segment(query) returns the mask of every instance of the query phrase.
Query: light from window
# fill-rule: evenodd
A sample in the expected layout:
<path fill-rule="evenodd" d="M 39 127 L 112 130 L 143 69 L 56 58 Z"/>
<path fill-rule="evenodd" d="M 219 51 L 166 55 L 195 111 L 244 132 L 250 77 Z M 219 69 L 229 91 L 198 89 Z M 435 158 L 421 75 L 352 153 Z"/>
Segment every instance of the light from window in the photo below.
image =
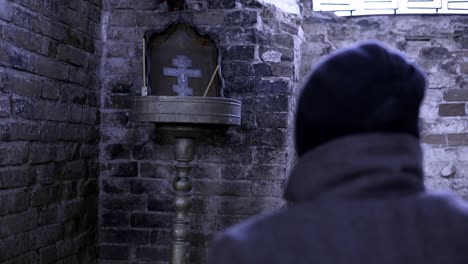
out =
<path fill-rule="evenodd" d="M 377 15 L 410 14 L 468 14 L 468 0 L 313 0 L 313 11 L 333 11 L 336 15 L 341 16 Z"/>

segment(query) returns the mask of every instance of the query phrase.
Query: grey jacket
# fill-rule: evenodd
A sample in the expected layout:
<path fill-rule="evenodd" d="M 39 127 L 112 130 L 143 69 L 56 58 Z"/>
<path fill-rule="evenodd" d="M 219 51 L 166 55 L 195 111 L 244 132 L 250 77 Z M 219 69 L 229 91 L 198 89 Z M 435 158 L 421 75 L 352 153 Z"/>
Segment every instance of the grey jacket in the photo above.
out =
<path fill-rule="evenodd" d="M 345 137 L 325 144 L 304 155 L 292 172 L 285 191 L 285 199 L 292 205 L 267 215 L 257 216 L 230 228 L 216 237 L 209 252 L 208 263 L 215 264 L 390 264 L 468 264 L 468 208 L 467 204 L 447 194 L 433 194 L 425 192 L 423 184 L 422 157 L 419 141 L 412 136 L 401 134 L 369 134 Z"/>

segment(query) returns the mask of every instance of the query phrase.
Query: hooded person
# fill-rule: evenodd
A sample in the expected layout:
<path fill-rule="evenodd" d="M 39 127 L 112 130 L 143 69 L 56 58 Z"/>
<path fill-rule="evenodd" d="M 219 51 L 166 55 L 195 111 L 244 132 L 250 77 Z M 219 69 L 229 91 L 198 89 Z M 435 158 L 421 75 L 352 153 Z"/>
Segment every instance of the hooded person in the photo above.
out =
<path fill-rule="evenodd" d="M 295 123 L 296 148 L 299 159 L 290 176 L 284 194 L 288 207 L 266 215 L 254 217 L 232 227 L 216 236 L 208 255 L 208 264 L 412 264 L 468 264 L 468 205 L 449 194 L 436 194 L 425 191 L 423 180 L 422 155 L 418 127 L 419 109 L 424 96 L 426 81 L 425 76 L 417 66 L 409 62 L 397 52 L 388 49 L 378 42 L 365 42 L 337 52 L 323 60 L 313 71 L 305 85 L 298 101 Z"/>

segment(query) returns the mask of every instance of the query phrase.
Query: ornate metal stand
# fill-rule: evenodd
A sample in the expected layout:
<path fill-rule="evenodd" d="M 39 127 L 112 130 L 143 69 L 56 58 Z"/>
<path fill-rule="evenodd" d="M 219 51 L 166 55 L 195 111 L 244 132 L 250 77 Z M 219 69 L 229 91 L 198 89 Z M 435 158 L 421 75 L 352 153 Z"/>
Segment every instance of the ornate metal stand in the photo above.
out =
<path fill-rule="evenodd" d="M 175 192 L 174 202 L 175 216 L 172 231 L 172 239 L 170 264 L 189 264 L 190 230 L 190 213 L 191 201 L 190 194 L 192 187 L 190 172 L 192 167 L 190 163 L 194 158 L 194 138 L 200 136 L 200 133 L 214 132 L 218 128 L 241 125 L 241 102 L 233 99 L 214 97 L 170 96 L 137 96 L 132 99 L 132 120 L 140 122 L 149 122 L 158 124 L 159 134 L 163 131 L 169 134 L 171 139 L 175 138 L 176 174 L 173 184 Z"/>
<path fill-rule="evenodd" d="M 173 182 L 173 186 L 175 193 L 174 201 L 175 215 L 172 231 L 171 260 L 170 258 L 170 264 L 184 264 L 189 263 L 190 229 L 190 223 L 191 221 L 189 212 L 191 207 L 191 203 L 190 192 L 192 188 L 192 182 L 190 176 L 190 172 L 192 168 L 190 163 L 194 158 L 194 140 L 191 138 L 176 138 L 175 140 L 176 172 L 176 176 Z"/>

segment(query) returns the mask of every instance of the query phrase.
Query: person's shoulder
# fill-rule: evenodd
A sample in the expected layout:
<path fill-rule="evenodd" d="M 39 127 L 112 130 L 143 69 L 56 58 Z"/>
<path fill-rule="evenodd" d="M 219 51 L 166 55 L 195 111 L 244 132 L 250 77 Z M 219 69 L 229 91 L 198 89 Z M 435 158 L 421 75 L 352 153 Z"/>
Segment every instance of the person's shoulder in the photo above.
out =
<path fill-rule="evenodd" d="M 251 226 L 255 224 L 255 220 L 249 219 L 226 229 L 226 230 L 215 235 L 211 243 L 210 247 L 208 251 L 208 264 L 228 264 L 247 263 L 245 259 L 243 259 L 246 254 L 249 247 L 245 244 L 248 244 L 250 234 L 248 230 L 252 228 Z"/>
<path fill-rule="evenodd" d="M 263 226 L 269 222 L 274 218 L 277 213 L 276 211 L 271 213 L 263 215 L 258 215 L 245 220 L 228 228 L 222 232 L 215 235 L 210 245 L 210 248 L 208 252 L 208 263 L 213 264 L 250 263 L 245 257 L 250 255 L 251 252 L 256 248 L 251 245 L 256 239 L 261 226 Z"/>
<path fill-rule="evenodd" d="M 431 211 L 433 215 L 437 215 L 446 222 L 450 222 L 451 226 L 452 224 L 455 229 L 461 229 L 465 231 L 463 232 L 468 232 L 468 201 L 467 201 L 452 193 L 448 192 L 437 192 L 429 192 L 421 196 L 422 201 L 425 206 L 426 211 Z"/>
<path fill-rule="evenodd" d="M 456 195 L 450 192 L 442 191 L 435 192 L 428 192 L 419 197 L 426 202 L 431 202 L 452 211 L 457 212 L 461 214 L 461 216 L 468 216 L 468 201 L 464 200 Z"/>
<path fill-rule="evenodd" d="M 215 237 L 215 243 L 218 241 L 236 241 L 238 244 L 244 241 L 248 241 L 250 236 L 254 235 L 255 231 L 257 231 L 259 227 L 265 225 L 265 223 L 270 222 L 280 211 L 276 211 L 268 214 L 254 216 L 240 222 L 228 228 L 220 234 Z"/>

